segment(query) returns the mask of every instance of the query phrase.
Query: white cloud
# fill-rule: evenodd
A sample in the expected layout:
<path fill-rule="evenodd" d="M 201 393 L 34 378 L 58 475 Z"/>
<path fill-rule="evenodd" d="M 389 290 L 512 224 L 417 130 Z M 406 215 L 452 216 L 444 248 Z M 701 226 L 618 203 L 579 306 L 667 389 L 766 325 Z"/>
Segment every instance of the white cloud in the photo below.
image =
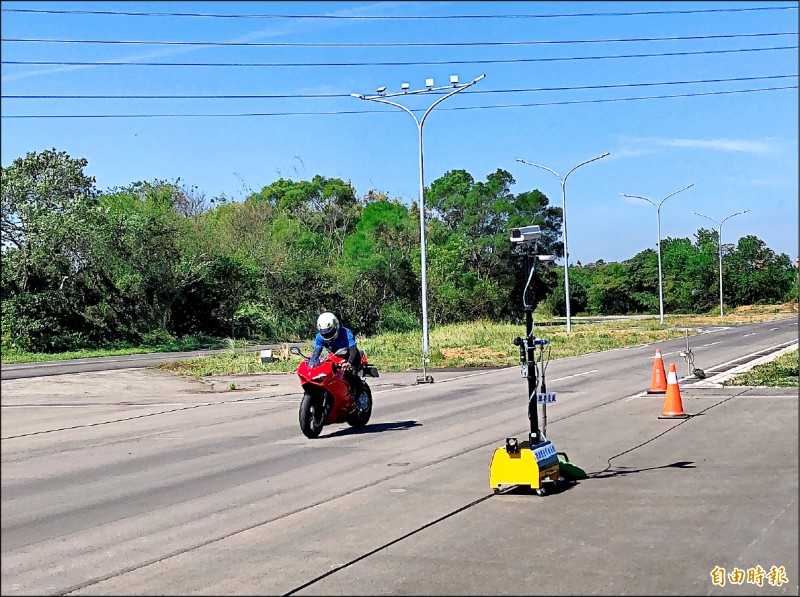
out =
<path fill-rule="evenodd" d="M 690 138 L 631 137 L 621 137 L 619 141 L 622 148 L 611 154 L 617 157 L 631 157 L 655 152 L 654 147 L 675 147 L 691 149 L 705 149 L 715 151 L 765 155 L 773 155 L 781 153 L 780 145 L 773 139 L 769 138 L 750 140 L 743 139 L 721 138 L 702 139 Z"/>
<path fill-rule="evenodd" d="M 341 25 L 335 21 L 318 21 L 301 19 L 296 21 L 274 25 L 268 28 L 256 30 L 228 41 L 234 43 L 256 42 L 261 40 L 283 36 L 299 32 L 307 33 L 313 30 L 328 29 L 335 29 Z M 158 50 L 158 49 L 117 58 L 111 58 L 107 62 L 142 62 L 150 59 L 194 52 L 204 49 L 200 46 L 181 46 Z M 52 68 L 36 69 L 1 77 L 0 81 L 7 82 L 26 78 L 98 67 L 94 65 L 65 65 Z M 333 16 L 347 16 L 351 14 L 367 14 L 376 8 L 379 15 L 388 9 L 411 4 L 424 7 L 424 3 L 384 2 L 379 2 L 329 13 Z"/>
<path fill-rule="evenodd" d="M 641 147 L 638 148 L 634 147 L 628 147 L 624 148 L 611 151 L 609 159 L 622 159 L 655 153 L 656 149 Z"/>
<path fill-rule="evenodd" d="M 775 144 L 768 140 L 758 140 L 726 139 L 722 138 L 714 139 L 698 139 L 676 138 L 674 139 L 655 139 L 650 141 L 663 146 L 708 149 L 720 151 L 731 152 L 761 154 L 769 154 L 778 152 Z"/>

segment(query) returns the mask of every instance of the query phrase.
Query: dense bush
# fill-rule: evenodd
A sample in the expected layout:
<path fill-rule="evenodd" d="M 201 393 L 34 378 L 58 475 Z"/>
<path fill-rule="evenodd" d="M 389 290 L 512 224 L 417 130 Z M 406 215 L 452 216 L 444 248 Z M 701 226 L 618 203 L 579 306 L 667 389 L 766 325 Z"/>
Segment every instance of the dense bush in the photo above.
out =
<path fill-rule="evenodd" d="M 182 337 L 248 338 L 268 342 L 311 337 L 318 312 L 331 309 L 360 334 L 418 331 L 421 320 L 421 271 L 418 204 L 408 206 L 372 189 L 361 198 L 347 181 L 316 176 L 309 181 L 278 180 L 240 202 L 211 199 L 177 181 L 135 182 L 126 187 L 99 192 L 83 171 L 88 162 L 55 150 L 28 154 L 2 169 L 2 347 L 44 352 L 123 344 L 170 345 Z M 509 228 L 537 223 L 544 231 L 537 250 L 562 257 L 561 211 L 537 190 L 513 194 L 513 176 L 500 168 L 480 182 L 463 170 L 451 171 L 433 182 L 426 193 L 428 313 L 431 326 L 475 320 L 521 320 L 523 287 L 530 256 L 508 241 Z M 570 266 L 571 314 L 656 313 L 658 309 L 658 271 L 655 251 L 648 249 L 624 262 Z M 718 278 L 716 233 L 700 229 L 696 238 L 662 240 L 664 299 L 667 312 L 705 312 L 716 304 Z M 787 255 L 776 255 L 754 236 L 724 247 L 725 301 L 728 306 L 797 299 L 797 275 Z M 556 315 L 566 314 L 563 267 L 539 267 L 531 282 L 530 303 Z"/>

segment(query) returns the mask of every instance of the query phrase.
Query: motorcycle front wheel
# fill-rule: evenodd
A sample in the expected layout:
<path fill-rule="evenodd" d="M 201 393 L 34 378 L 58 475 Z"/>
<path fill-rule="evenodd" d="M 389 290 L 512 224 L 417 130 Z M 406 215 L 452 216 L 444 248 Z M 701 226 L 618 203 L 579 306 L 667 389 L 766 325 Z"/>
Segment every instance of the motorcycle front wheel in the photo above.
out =
<path fill-rule="evenodd" d="M 318 437 L 322 430 L 325 416 L 323 400 L 316 397 L 308 393 L 304 393 L 299 410 L 299 421 L 301 430 L 307 438 L 312 439 Z"/>
<path fill-rule="evenodd" d="M 349 414 L 347 418 L 347 423 L 351 426 L 357 428 L 364 427 L 368 422 L 371 416 L 372 407 L 373 403 L 370 389 L 366 383 L 364 383 L 364 389 L 368 398 L 368 405 L 366 409 L 362 410 L 357 410 Z"/>

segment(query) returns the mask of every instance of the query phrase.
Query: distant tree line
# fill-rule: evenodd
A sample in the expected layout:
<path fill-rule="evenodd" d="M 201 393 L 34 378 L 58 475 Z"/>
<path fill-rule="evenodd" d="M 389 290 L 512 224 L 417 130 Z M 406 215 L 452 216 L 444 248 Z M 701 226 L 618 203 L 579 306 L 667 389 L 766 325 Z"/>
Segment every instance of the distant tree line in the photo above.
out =
<path fill-rule="evenodd" d="M 317 313 L 330 309 L 361 334 L 419 329 L 421 317 L 419 205 L 407 205 L 372 189 L 360 198 L 349 182 L 317 176 L 309 181 L 278 180 L 240 201 L 212 198 L 178 181 L 139 182 L 101 192 L 84 172 L 88 162 L 53 149 L 20 157 L 2 171 L 2 346 L 40 352 L 125 344 L 157 344 L 185 336 L 231 337 L 267 341 L 310 338 Z M 499 168 L 480 183 L 464 170 L 449 171 L 426 189 L 426 239 L 429 322 L 433 325 L 484 319 L 500 321 L 520 320 L 526 256 L 508 238 L 510 228 L 538 223 L 543 232 L 538 252 L 563 257 L 561 234 L 562 211 L 537 190 L 513 194 L 511 174 Z M 571 314 L 658 313 L 658 277 L 656 253 L 649 248 L 624 262 L 570 266 Z M 787 254 L 776 255 L 756 236 L 746 236 L 734 246 L 724 245 L 724 299 L 727 307 L 797 299 L 797 274 Z M 662 240 L 665 312 L 706 312 L 718 305 L 718 260 L 716 231 L 698 230 L 695 243 L 687 239 Z M 533 280 L 533 299 L 557 315 L 564 313 L 563 268 L 539 268 Z"/>

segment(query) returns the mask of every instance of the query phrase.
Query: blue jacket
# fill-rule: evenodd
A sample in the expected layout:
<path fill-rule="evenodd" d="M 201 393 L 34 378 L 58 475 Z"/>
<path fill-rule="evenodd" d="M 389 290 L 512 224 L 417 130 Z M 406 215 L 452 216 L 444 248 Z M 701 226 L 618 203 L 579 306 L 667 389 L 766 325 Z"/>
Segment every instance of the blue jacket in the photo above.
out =
<path fill-rule="evenodd" d="M 331 341 L 324 340 L 318 332 L 315 338 L 314 348 L 310 356 L 309 365 L 313 367 L 319 364 L 319 359 L 323 348 L 326 348 L 329 352 L 334 353 L 341 348 L 355 346 L 357 344 L 355 336 L 351 330 L 344 326 L 340 326 L 339 332 L 336 337 Z"/>

